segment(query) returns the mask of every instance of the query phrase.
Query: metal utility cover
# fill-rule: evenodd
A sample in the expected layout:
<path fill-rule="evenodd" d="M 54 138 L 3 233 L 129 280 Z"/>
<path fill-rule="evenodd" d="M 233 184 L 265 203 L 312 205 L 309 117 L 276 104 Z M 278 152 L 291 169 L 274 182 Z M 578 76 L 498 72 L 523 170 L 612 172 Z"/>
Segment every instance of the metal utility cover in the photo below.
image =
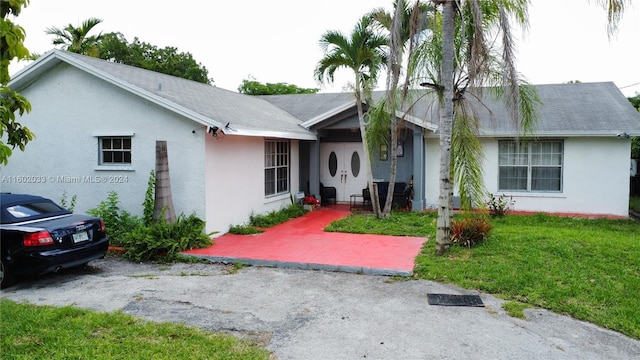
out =
<path fill-rule="evenodd" d="M 479 295 L 462 295 L 440 294 L 427 294 L 428 300 L 429 305 L 455 306 L 466 306 L 483 307 L 484 305 Z"/>

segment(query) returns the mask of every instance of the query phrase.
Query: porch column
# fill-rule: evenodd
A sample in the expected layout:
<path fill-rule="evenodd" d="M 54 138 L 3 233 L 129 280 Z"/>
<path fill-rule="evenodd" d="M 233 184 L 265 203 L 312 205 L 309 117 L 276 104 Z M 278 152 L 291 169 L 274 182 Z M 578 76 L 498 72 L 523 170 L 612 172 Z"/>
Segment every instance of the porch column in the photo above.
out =
<path fill-rule="evenodd" d="M 310 194 L 314 195 L 318 198 L 320 195 L 319 183 L 320 183 L 319 177 L 320 167 L 320 140 L 312 141 L 310 147 L 309 164 L 309 188 Z"/>
<path fill-rule="evenodd" d="M 413 130 L 413 176 L 414 182 L 413 186 L 414 196 L 412 202 L 412 211 L 420 212 L 424 210 L 425 198 L 425 185 L 426 181 L 425 176 L 425 164 L 426 158 L 423 133 L 423 129 L 421 127 L 414 125 Z"/>

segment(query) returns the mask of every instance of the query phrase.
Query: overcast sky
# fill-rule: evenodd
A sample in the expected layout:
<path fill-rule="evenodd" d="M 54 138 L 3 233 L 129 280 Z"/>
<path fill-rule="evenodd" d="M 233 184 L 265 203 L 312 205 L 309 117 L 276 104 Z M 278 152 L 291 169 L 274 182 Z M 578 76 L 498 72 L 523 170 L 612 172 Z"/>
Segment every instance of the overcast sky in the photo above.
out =
<path fill-rule="evenodd" d="M 69 23 L 76 26 L 90 17 L 99 17 L 104 21 L 94 29 L 98 32 L 122 32 L 129 42 L 136 38 L 159 47 L 172 46 L 183 52 L 190 52 L 196 60 L 207 68 L 216 86 L 235 91 L 243 80 L 251 76 L 261 82 L 284 82 L 304 87 L 320 87 L 323 92 L 341 91 L 353 75 L 346 71 L 339 73 L 334 86 L 320 85 L 314 81 L 313 71 L 322 54 L 317 41 L 326 30 L 340 30 L 347 35 L 362 15 L 377 7 L 391 8 L 392 0 L 325 0 L 318 2 L 287 0 L 202 1 L 198 0 L 165 1 L 160 0 L 32 0 L 15 21 L 25 28 L 27 34 L 26 45 L 31 52 L 43 53 L 53 48 L 52 37 L 44 33 L 45 28 L 53 26 L 63 28 Z M 561 83 L 576 80 L 584 82 L 613 81 L 627 97 L 640 92 L 640 5 L 637 1 L 626 10 L 617 35 L 608 40 L 606 32 L 606 12 L 591 0 L 533 0 L 530 9 L 530 30 L 518 43 L 518 69 L 533 84 Z M 13 74 L 24 66 L 25 62 L 10 66 Z"/>

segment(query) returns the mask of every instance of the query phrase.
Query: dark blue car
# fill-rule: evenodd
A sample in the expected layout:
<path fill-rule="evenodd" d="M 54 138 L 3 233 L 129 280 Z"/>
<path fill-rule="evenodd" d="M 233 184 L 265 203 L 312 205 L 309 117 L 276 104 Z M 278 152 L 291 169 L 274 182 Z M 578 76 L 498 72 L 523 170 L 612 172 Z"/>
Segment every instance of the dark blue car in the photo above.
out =
<path fill-rule="evenodd" d="M 0 254 L 1 266 L 0 271 L 1 287 L 5 288 L 20 278 L 39 275 L 73 267 L 81 266 L 93 260 L 102 258 L 107 254 L 109 242 L 102 219 L 86 215 L 76 214 L 61 207 L 49 199 L 38 196 L 22 194 L 0 193 Z"/>

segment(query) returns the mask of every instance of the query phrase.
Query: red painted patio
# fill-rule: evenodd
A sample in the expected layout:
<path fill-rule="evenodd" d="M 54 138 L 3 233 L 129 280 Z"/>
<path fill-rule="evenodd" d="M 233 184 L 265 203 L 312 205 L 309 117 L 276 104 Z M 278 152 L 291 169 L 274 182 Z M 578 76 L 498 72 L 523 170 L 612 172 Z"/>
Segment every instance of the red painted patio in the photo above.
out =
<path fill-rule="evenodd" d="M 264 233 L 253 235 L 245 235 L 225 234 L 215 239 L 214 245 L 208 248 L 188 250 L 184 254 L 208 259 L 212 261 L 230 263 L 242 263 L 251 265 L 292 268 L 350 272 L 381 275 L 409 276 L 413 273 L 414 261 L 427 238 L 323 232 L 323 229 L 333 221 L 351 215 L 348 205 L 322 207 L 322 208 L 268 229 Z"/>

